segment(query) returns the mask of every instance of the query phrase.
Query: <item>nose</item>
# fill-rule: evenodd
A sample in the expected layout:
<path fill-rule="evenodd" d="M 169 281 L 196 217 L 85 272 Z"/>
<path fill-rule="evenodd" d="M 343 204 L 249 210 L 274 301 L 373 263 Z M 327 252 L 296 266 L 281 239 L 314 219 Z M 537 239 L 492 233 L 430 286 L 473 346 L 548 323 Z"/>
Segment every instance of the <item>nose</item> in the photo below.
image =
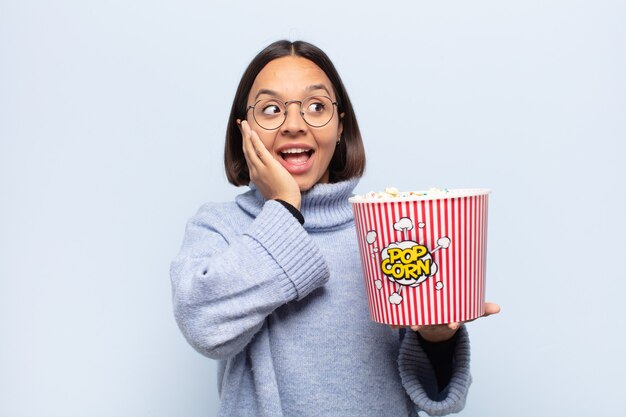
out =
<path fill-rule="evenodd" d="M 306 132 L 308 125 L 304 120 L 301 114 L 301 101 L 291 101 L 286 103 L 286 118 L 281 128 L 284 134 L 294 134 L 298 132 Z"/>

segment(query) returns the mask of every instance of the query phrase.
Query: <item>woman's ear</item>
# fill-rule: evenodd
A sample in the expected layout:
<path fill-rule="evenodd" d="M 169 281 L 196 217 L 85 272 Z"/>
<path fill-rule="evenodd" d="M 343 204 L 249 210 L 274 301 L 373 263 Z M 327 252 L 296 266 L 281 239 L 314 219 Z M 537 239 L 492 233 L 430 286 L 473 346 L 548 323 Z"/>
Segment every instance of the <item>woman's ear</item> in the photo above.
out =
<path fill-rule="evenodd" d="M 241 124 L 241 119 L 236 119 L 236 122 L 242 136 L 243 138 L 243 130 Z"/>

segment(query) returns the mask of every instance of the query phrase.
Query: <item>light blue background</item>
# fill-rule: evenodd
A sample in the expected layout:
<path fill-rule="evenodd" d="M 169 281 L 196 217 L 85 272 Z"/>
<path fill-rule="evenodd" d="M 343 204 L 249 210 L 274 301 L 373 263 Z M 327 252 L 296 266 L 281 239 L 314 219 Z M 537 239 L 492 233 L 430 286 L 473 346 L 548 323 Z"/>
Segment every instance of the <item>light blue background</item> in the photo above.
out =
<path fill-rule="evenodd" d="M 626 364 L 623 332 L 625 280 L 624 159 L 626 132 L 626 3 L 619 1 L 528 1 L 330 2 L 70 1 L 0 0 L 0 416 L 214 416 L 217 410 L 216 365 L 187 346 L 171 314 L 168 268 L 181 243 L 185 222 L 205 200 L 228 200 L 243 190 L 227 185 L 222 163 L 224 129 L 236 85 L 247 63 L 264 45 L 281 38 L 310 40 L 326 51 L 339 69 L 357 111 L 369 159 L 367 172 L 356 191 L 379 190 L 390 184 L 405 190 L 431 187 L 492 187 L 489 233 L 488 298 L 502 304 L 502 314 L 470 324 L 473 349 L 473 383 L 464 416 L 626 415 L 623 393 Z"/>

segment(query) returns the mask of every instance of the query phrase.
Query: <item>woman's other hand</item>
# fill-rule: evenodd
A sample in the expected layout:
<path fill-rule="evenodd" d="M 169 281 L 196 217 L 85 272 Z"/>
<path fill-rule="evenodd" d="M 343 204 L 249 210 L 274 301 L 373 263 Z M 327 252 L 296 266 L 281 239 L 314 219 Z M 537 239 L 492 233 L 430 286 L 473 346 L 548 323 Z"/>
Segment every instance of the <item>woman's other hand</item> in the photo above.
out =
<path fill-rule="evenodd" d="M 409 326 L 411 330 L 419 332 L 423 339 L 430 342 L 435 343 L 446 341 L 452 338 L 456 332 L 461 326 L 462 324 L 476 320 L 476 318 L 465 322 L 456 322 L 438 325 L 427 325 Z M 480 317 L 484 317 L 495 314 L 500 312 L 499 304 L 487 302 L 485 305 L 485 313 Z M 392 329 L 397 329 L 405 326 L 396 326 L 392 325 Z"/>
<path fill-rule="evenodd" d="M 238 121 L 242 135 L 243 149 L 247 164 L 251 181 L 255 184 L 262 194 L 267 199 L 280 199 L 299 209 L 301 204 L 301 193 L 298 184 L 288 171 L 281 165 L 265 147 L 256 132 L 251 129 L 247 121 Z"/>

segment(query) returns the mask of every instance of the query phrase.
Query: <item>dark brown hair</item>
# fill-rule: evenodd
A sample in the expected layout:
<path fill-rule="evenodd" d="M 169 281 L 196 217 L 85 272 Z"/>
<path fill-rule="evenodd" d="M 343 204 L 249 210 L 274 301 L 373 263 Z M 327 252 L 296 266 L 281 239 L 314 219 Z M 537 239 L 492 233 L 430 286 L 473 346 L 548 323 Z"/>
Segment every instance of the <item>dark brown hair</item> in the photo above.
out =
<path fill-rule="evenodd" d="M 235 120 L 246 118 L 247 97 L 258 74 L 270 61 L 287 56 L 296 56 L 308 59 L 322 69 L 331 82 L 337 99 L 338 114 L 344 113 L 342 137 L 329 164 L 329 179 L 331 183 L 362 176 L 365 168 L 365 154 L 360 132 L 353 108 L 347 93 L 339 75 L 332 62 L 322 50 L 312 44 L 302 41 L 294 41 L 280 40 L 271 44 L 264 49 L 250 62 L 241 79 L 234 98 L 227 126 L 224 158 L 226 174 L 229 182 L 237 186 L 249 184 L 250 180 L 248 169 L 242 149 L 242 135 Z"/>

